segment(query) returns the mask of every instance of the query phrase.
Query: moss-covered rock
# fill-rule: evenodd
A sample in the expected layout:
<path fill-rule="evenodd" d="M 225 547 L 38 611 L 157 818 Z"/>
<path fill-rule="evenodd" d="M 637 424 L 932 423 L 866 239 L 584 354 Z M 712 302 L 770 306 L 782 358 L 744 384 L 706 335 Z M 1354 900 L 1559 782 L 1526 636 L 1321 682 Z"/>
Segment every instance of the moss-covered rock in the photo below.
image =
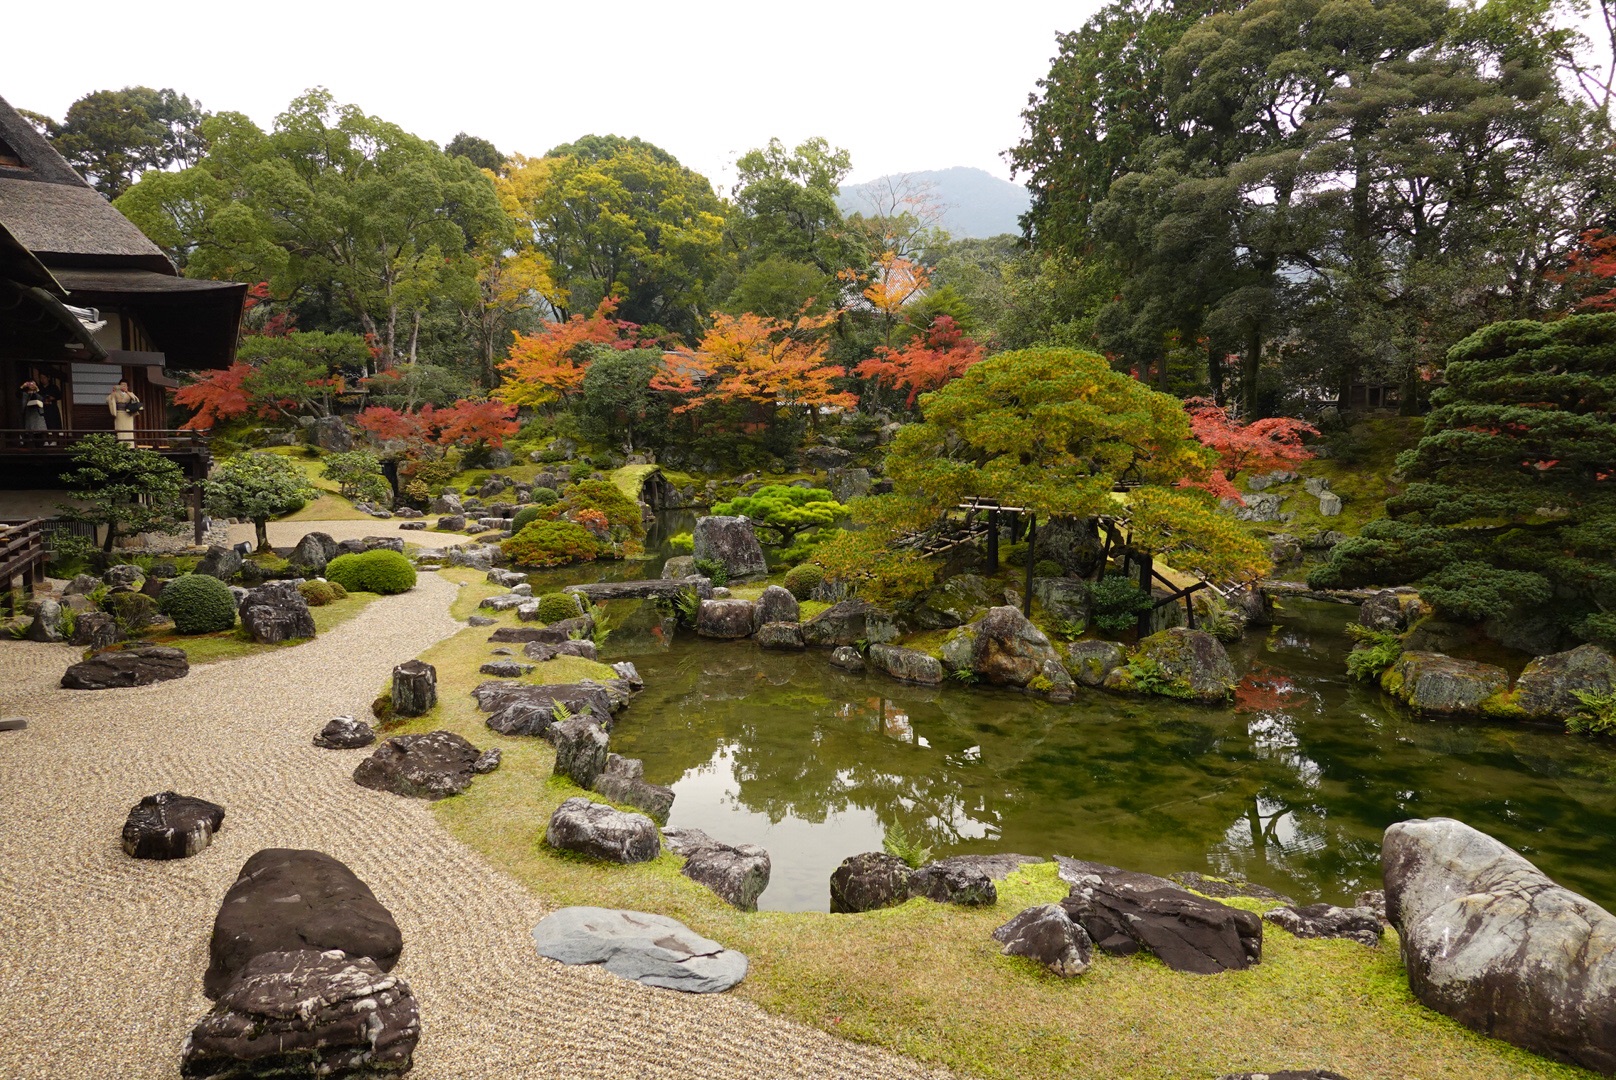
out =
<path fill-rule="evenodd" d="M 1067 668 L 1075 680 L 1085 686 L 1100 687 L 1110 673 L 1123 665 L 1126 657 L 1122 649 L 1117 643 L 1101 640 L 1085 640 L 1071 643 L 1067 649 Z"/>
<path fill-rule="evenodd" d="M 1534 719 L 1563 719 L 1576 714 L 1582 703 L 1576 695 L 1578 691 L 1595 694 L 1610 694 L 1616 687 L 1616 659 L 1608 652 L 1594 645 L 1584 645 L 1575 649 L 1536 658 L 1523 671 L 1511 696 L 1511 704 L 1526 717 Z"/>
<path fill-rule="evenodd" d="M 1490 700 L 1499 700 L 1508 689 L 1509 679 L 1506 670 L 1497 666 L 1456 658 L 1435 652 L 1405 651 L 1381 677 L 1381 685 L 1384 690 L 1419 713 L 1435 715 L 1479 715 Z"/>
<path fill-rule="evenodd" d="M 1212 635 L 1204 631 L 1176 627 L 1145 637 L 1130 655 L 1128 665 L 1112 671 L 1103 684 L 1108 688 L 1182 698 L 1207 703 L 1219 703 L 1233 698 L 1238 676 L 1222 644 Z"/>

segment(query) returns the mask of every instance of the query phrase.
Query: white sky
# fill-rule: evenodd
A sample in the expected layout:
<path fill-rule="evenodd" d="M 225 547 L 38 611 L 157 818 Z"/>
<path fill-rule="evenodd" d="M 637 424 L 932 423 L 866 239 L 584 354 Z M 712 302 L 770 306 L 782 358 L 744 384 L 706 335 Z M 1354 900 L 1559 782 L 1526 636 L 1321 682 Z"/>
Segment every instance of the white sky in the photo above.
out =
<path fill-rule="evenodd" d="M 1055 33 L 1077 28 L 1102 0 L 1002 0 L 998 3 L 828 5 L 688 0 L 544 3 L 485 0 L 445 4 L 288 0 L 264 6 L 160 0 L 136 10 L 125 1 L 84 0 L 73 6 L 69 41 L 61 12 L 52 5 L 20 5 L 6 16 L 7 35 L 14 43 L 55 42 L 51 47 L 10 48 L 0 74 L 0 92 L 13 106 L 62 117 L 71 102 L 88 91 L 134 85 L 175 88 L 213 111 L 241 111 L 266 128 L 295 95 L 321 84 L 337 97 L 442 145 L 461 129 L 491 140 L 503 151 L 535 155 L 586 133 L 642 136 L 718 183 L 731 183 L 735 157 L 777 135 L 789 145 L 816 134 L 852 151 L 854 182 L 892 173 L 967 164 L 1009 178 L 1001 153 L 1021 138 L 1020 112 L 1055 51 Z"/>

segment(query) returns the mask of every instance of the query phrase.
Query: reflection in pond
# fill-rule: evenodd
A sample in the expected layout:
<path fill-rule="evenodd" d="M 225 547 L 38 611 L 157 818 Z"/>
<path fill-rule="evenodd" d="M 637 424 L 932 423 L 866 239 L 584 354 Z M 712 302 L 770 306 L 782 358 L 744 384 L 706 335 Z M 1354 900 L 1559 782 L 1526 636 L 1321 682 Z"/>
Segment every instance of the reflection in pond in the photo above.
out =
<path fill-rule="evenodd" d="M 607 642 L 604 659 L 631 655 L 647 684 L 612 734 L 614 751 L 644 759 L 647 779 L 675 787 L 670 825 L 698 827 L 729 843 L 759 843 L 772 853 L 773 881 L 759 902 L 765 909 L 825 909 L 830 871 L 847 855 L 879 849 L 884 828 L 895 822 L 938 855 L 1002 851 L 1069 854 L 1151 872 L 1238 873 L 1299 899 L 1341 902 L 1379 883 L 1379 839 L 1386 824 L 1409 817 L 1455 815 L 1515 846 L 1561 881 L 1606 905 L 1616 904 L 1616 867 L 1608 842 L 1616 832 L 1616 750 L 1598 742 L 1522 725 L 1416 721 L 1343 671 L 1351 607 L 1296 602 L 1281 625 L 1231 651 L 1246 674 L 1233 707 L 1207 710 L 1164 699 L 1138 701 L 1085 692 L 1074 705 L 1054 705 L 999 690 L 907 687 L 874 674 L 851 675 L 830 667 L 825 652 L 766 653 L 749 642 L 716 643 L 681 635 L 666 648 L 650 626 Z M 535 591 L 608 577 L 656 576 L 661 559 L 535 575 Z"/>

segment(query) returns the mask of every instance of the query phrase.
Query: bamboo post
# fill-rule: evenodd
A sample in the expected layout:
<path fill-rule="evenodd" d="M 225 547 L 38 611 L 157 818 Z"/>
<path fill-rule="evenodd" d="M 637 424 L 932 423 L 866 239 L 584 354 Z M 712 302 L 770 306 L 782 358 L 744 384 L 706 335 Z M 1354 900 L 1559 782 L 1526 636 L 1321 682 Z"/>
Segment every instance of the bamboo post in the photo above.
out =
<path fill-rule="evenodd" d="M 1029 510 L 1027 521 L 1027 542 L 1028 546 L 1025 564 L 1025 586 L 1022 603 L 1022 612 L 1024 616 L 1030 618 L 1032 598 L 1036 539 L 1036 515 Z"/>
<path fill-rule="evenodd" d="M 989 575 L 997 573 L 999 567 L 998 532 L 999 526 L 998 513 L 996 509 L 989 508 L 987 512 L 987 568 Z"/>

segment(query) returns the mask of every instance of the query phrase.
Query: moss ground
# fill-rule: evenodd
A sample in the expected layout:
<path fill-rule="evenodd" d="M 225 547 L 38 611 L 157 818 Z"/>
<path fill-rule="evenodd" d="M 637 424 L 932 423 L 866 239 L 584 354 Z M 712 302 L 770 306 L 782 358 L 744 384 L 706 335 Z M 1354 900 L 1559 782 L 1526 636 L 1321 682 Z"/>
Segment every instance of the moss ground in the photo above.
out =
<path fill-rule="evenodd" d="M 657 471 L 658 466 L 650 464 L 625 465 L 609 474 L 609 479 L 628 498 L 638 500 L 641 488 L 647 476 Z"/>
<path fill-rule="evenodd" d="M 256 643 L 239 628 L 218 633 L 186 636 L 171 632 L 145 637 L 155 644 L 180 648 L 186 653 L 189 664 L 199 665 L 234 659 L 273 649 L 292 648 L 311 639 L 300 639 L 275 645 Z M 380 596 L 367 592 L 350 592 L 346 598 L 321 606 L 311 608 L 317 634 L 328 632 L 354 617 Z"/>
<path fill-rule="evenodd" d="M 749 976 L 734 992 L 765 1008 L 852 1039 L 875 1043 L 973 1075 L 998 1078 L 1203 1078 L 1246 1069 L 1330 1068 L 1360 1080 L 1473 1080 L 1477 1078 L 1589 1078 L 1594 1074 L 1541 1059 L 1480 1035 L 1418 1005 L 1409 993 L 1394 936 L 1377 950 L 1342 941 L 1303 941 L 1270 927 L 1261 966 L 1212 978 L 1172 973 L 1153 959 L 1097 957 L 1091 972 L 1074 981 L 1054 978 L 1029 962 L 1001 956 L 989 933 L 1023 907 L 1065 895 L 1051 864 L 1031 867 L 1002 882 L 997 906 L 974 911 L 921 901 L 862 915 L 736 911 L 678 873 L 680 861 L 667 852 L 651 863 L 625 868 L 564 856 L 542 845 L 543 826 L 556 805 L 580 790 L 551 776 L 554 752 L 540 739 L 499 736 L 489 731 L 468 692 L 483 678 L 475 669 L 492 655 L 488 626 L 465 629 L 422 656 L 438 667 L 440 703 L 428 716 L 409 721 L 402 731 L 449 729 L 505 753 L 500 770 L 433 808 L 450 831 L 551 903 L 617 906 L 664 913 L 750 956 Z M 475 571 L 452 569 L 444 577 L 465 583 L 451 610 L 468 616 L 482 597 L 499 591 Z M 569 681 L 588 669 L 541 664 L 532 681 Z"/>

